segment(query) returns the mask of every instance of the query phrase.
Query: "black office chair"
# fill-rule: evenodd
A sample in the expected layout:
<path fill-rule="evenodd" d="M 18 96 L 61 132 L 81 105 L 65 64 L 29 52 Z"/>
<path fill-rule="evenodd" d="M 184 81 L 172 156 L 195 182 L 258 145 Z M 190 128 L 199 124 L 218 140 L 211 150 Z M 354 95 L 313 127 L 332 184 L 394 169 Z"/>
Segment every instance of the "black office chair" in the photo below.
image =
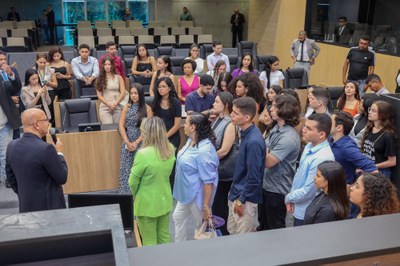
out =
<path fill-rule="evenodd" d="M 343 86 L 339 86 L 335 87 L 327 87 L 327 89 L 330 95 L 330 100 L 332 107 L 331 105 L 332 110 L 336 110 L 337 108 L 337 103 L 340 97 L 343 93 Z"/>
<path fill-rule="evenodd" d="M 208 55 L 212 53 L 213 53 L 213 44 L 207 43 L 205 43 L 200 46 L 200 57 L 205 60 Z"/>
<path fill-rule="evenodd" d="M 243 57 L 244 54 L 249 53 L 251 54 L 253 58 L 256 58 L 257 54 L 257 49 L 256 44 L 255 42 L 247 41 L 242 41 L 238 43 L 238 49 L 239 57 Z"/>
<path fill-rule="evenodd" d="M 257 56 L 255 62 L 255 67 L 259 72 L 260 74 L 263 70 L 264 71 L 267 60 L 270 56 Z"/>
<path fill-rule="evenodd" d="M 170 57 L 171 63 L 172 73 L 175 75 L 182 75 L 184 74 L 181 68 L 181 64 L 185 57 L 181 56 L 172 56 L 174 57 Z"/>
<path fill-rule="evenodd" d="M 74 90 L 75 96 L 74 98 L 84 98 L 97 99 L 97 95 L 95 86 L 82 87 L 80 82 L 78 79 L 74 78 L 73 82 L 74 86 Z"/>
<path fill-rule="evenodd" d="M 308 76 L 306 70 L 302 68 L 290 68 L 282 72 L 283 73 L 285 78 L 284 83 L 284 88 L 291 88 L 293 89 L 307 86 L 308 84 Z"/>
<path fill-rule="evenodd" d="M 157 57 L 164 55 L 172 57 L 171 56 L 176 56 L 175 49 L 171 46 L 158 46 L 155 50 L 155 58 L 159 58 Z"/>
<path fill-rule="evenodd" d="M 228 55 L 228 57 L 230 65 L 230 72 L 233 72 L 233 70 L 240 67 L 241 57 L 240 57 L 236 55 Z"/>
<path fill-rule="evenodd" d="M 96 107 L 96 100 L 84 99 L 69 99 L 59 103 L 60 108 L 61 122 L 61 126 L 64 131 L 78 131 L 79 127 L 79 124 L 84 123 L 97 123 L 98 121 Z"/>

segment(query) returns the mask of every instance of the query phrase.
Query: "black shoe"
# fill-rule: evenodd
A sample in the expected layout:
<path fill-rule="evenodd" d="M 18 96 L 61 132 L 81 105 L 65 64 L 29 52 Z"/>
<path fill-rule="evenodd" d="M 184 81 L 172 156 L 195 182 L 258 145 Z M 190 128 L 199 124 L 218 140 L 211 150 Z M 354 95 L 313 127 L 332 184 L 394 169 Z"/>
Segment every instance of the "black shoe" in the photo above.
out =
<path fill-rule="evenodd" d="M 6 180 L 5 183 L 6 188 L 11 188 L 10 184 L 8 180 Z"/>

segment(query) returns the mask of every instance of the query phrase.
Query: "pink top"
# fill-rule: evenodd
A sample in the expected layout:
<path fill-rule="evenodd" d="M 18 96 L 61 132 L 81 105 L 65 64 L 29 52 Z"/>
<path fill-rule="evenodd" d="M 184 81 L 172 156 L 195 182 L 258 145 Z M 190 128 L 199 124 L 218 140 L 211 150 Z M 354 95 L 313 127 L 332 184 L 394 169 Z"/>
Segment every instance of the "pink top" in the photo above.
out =
<path fill-rule="evenodd" d="M 181 90 L 182 96 L 186 98 L 187 95 L 191 92 L 198 89 L 199 87 L 199 77 L 195 75 L 194 74 L 194 78 L 191 84 L 189 85 L 186 80 L 185 80 L 183 76 L 179 78 L 179 81 L 181 85 Z"/>

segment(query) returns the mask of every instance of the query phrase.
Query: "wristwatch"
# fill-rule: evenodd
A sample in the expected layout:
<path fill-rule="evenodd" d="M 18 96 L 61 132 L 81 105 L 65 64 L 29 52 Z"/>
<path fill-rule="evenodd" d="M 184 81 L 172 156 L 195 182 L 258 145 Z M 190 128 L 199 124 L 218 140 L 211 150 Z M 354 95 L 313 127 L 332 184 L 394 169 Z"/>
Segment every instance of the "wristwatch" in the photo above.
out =
<path fill-rule="evenodd" d="M 241 201 L 239 200 L 237 200 L 236 203 L 238 207 L 242 207 L 243 205 Z"/>

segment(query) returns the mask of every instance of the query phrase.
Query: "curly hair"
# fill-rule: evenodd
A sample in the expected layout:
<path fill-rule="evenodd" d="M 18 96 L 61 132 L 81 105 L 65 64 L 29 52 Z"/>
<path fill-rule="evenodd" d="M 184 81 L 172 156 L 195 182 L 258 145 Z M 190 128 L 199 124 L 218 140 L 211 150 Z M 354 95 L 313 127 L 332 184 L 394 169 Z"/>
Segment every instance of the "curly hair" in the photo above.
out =
<path fill-rule="evenodd" d="M 219 74 L 218 73 L 219 68 L 224 65 L 226 66 L 226 65 L 225 61 L 221 60 L 218 60 L 215 65 L 213 71 L 213 78 L 215 79 L 217 78 Z"/>
<path fill-rule="evenodd" d="M 342 219 L 346 219 L 349 214 L 349 208 L 350 204 L 349 199 L 347 195 L 347 191 L 346 178 L 344 170 L 341 164 L 335 161 L 326 161 L 320 164 L 319 164 L 317 168 L 321 173 L 323 177 L 328 183 L 328 189 L 327 193 L 329 200 L 333 207 L 336 217 Z"/>
<path fill-rule="evenodd" d="M 207 116 L 201 113 L 193 112 L 188 116 L 189 121 L 191 125 L 195 125 L 195 138 L 196 144 L 195 144 L 198 148 L 198 144 L 200 141 L 209 138 L 215 148 L 216 142 L 216 138 L 214 133 L 211 127 L 211 122 L 209 121 Z"/>
<path fill-rule="evenodd" d="M 249 73 L 245 73 L 239 77 L 238 77 L 237 81 L 241 81 L 247 90 L 246 96 L 253 98 L 258 104 L 262 103 L 264 99 L 264 88 L 259 78 L 254 73 L 250 72 Z"/>
<path fill-rule="evenodd" d="M 63 52 L 62 51 L 60 47 L 54 47 L 50 49 L 48 53 L 48 59 L 49 63 L 51 63 L 55 60 L 53 58 L 55 53 L 59 53 L 61 55 L 60 60 L 61 60 L 65 61 Z"/>
<path fill-rule="evenodd" d="M 173 114 L 175 107 L 176 103 L 176 99 L 178 99 L 173 82 L 172 81 L 169 77 L 162 77 L 158 79 L 157 79 L 154 92 L 153 104 L 152 109 L 154 113 L 155 116 L 160 116 L 161 107 L 161 103 L 162 97 L 159 92 L 158 89 L 159 84 L 164 81 L 166 84 L 170 89 L 168 97 L 169 102 L 170 106 L 169 111 L 170 111 L 170 115 L 173 116 Z"/>
<path fill-rule="evenodd" d="M 364 173 L 362 176 L 362 180 L 364 188 L 363 197 L 363 206 L 361 212 L 362 217 L 365 217 L 379 215 L 390 214 L 399 212 L 399 203 L 397 195 L 397 190 L 387 177 L 380 173 Z"/>
<path fill-rule="evenodd" d="M 192 68 L 192 73 L 194 73 L 195 69 L 196 69 L 197 65 L 195 61 L 191 59 L 184 59 L 181 64 L 181 70 L 184 71 L 184 67 L 186 64 L 190 64 Z"/>
<path fill-rule="evenodd" d="M 282 95 L 282 94 L 277 96 L 275 100 L 275 105 L 277 109 L 277 114 L 281 119 L 285 120 L 285 124 L 295 127 L 299 124 L 301 120 L 300 116 L 301 112 L 301 108 L 300 104 L 296 98 L 294 96 L 290 95 Z"/>
<path fill-rule="evenodd" d="M 350 81 L 346 83 L 346 84 L 343 88 L 343 92 L 339 98 L 338 100 L 338 104 L 337 106 L 339 110 L 343 110 L 344 107 L 346 103 L 346 98 L 345 89 L 347 85 L 348 84 L 350 83 L 354 85 L 355 89 L 355 96 L 354 94 L 355 99 L 359 101 L 361 100 L 358 88 L 358 84 L 357 83 L 353 81 Z"/>
<path fill-rule="evenodd" d="M 267 58 L 265 64 L 264 71 L 266 72 L 267 80 L 268 80 L 267 84 L 267 88 L 270 88 L 270 79 L 271 69 L 271 65 L 280 60 L 279 59 L 279 58 L 273 55 L 268 57 Z"/>
<path fill-rule="evenodd" d="M 372 103 L 377 106 L 378 110 L 378 117 L 383 131 L 388 133 L 392 135 L 395 144 L 397 143 L 398 139 L 396 128 L 396 122 L 391 104 L 385 101 L 379 100 Z M 369 134 L 371 133 L 374 126 L 374 122 L 369 120 L 368 119 L 367 127 L 361 142 L 361 147 L 364 147 L 364 144 Z"/>
<path fill-rule="evenodd" d="M 105 66 L 105 62 L 109 61 L 111 65 L 111 70 L 110 70 L 113 76 L 116 74 L 115 69 L 114 59 L 113 59 L 110 57 L 104 57 L 101 63 L 102 67 L 101 66 L 100 71 L 96 84 L 96 90 L 100 91 L 101 92 L 107 88 L 107 77 L 104 66 Z"/>
<path fill-rule="evenodd" d="M 129 96 L 128 107 L 130 108 L 133 104 L 133 102 L 130 96 L 130 92 L 132 89 L 136 89 L 138 93 L 138 111 L 137 109 L 138 118 L 137 127 L 139 128 L 141 125 L 142 121 L 147 115 L 146 105 L 145 100 L 145 95 L 144 90 L 141 84 L 137 83 L 133 83 L 129 91 Z"/>

